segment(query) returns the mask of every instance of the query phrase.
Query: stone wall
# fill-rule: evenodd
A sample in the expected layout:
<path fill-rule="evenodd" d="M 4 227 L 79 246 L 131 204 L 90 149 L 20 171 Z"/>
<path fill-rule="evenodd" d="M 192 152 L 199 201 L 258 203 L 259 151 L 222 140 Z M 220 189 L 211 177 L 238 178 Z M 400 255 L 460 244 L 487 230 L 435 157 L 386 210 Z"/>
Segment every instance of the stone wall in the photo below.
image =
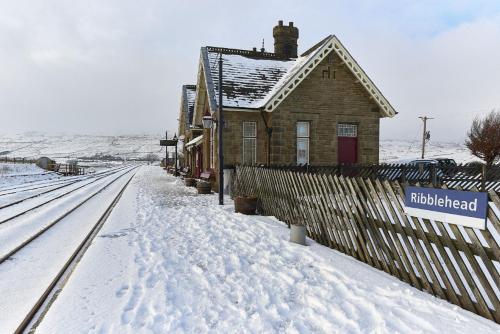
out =
<path fill-rule="evenodd" d="M 272 163 L 296 163 L 296 121 L 310 121 L 310 164 L 337 164 L 337 123 L 354 123 L 358 125 L 358 163 L 377 163 L 379 156 L 379 119 L 380 115 L 376 104 L 346 66 L 341 61 L 337 56 L 326 57 L 316 68 L 272 113 L 272 124 L 273 130 L 271 148 L 271 157 Z"/>
<path fill-rule="evenodd" d="M 265 124 L 260 111 L 224 110 L 224 116 L 226 125 L 223 131 L 224 141 L 224 165 L 233 165 L 242 163 L 243 157 L 243 122 L 256 122 L 257 130 L 256 163 L 261 164 L 267 163 L 267 158 L 268 138 Z M 216 173 L 212 187 L 213 191 L 218 191 L 218 182 L 219 176 L 217 171 L 219 167 L 218 160 L 218 136 L 216 130 L 214 138 L 215 172 Z M 265 113 L 266 121 L 269 122 L 269 114 Z M 206 153 L 211 152 L 208 146 Z"/>
<path fill-rule="evenodd" d="M 227 165 L 233 165 L 237 163 L 241 163 L 243 158 L 243 122 L 252 121 L 256 122 L 257 128 L 257 146 L 256 163 L 263 164 L 267 162 L 267 134 L 265 124 L 260 112 L 252 111 L 235 111 L 225 110 L 224 114 L 226 126 L 223 132 L 224 138 L 224 163 Z M 217 148 L 215 152 L 217 153 Z"/>

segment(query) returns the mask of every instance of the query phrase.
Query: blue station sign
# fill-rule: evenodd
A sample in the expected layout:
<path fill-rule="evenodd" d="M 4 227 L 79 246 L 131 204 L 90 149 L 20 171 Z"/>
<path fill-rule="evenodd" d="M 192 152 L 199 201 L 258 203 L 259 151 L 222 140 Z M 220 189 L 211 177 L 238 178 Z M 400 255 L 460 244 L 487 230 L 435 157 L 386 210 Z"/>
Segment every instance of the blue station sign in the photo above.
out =
<path fill-rule="evenodd" d="M 423 218 L 481 229 L 486 229 L 486 222 L 488 203 L 488 198 L 487 193 L 481 192 L 462 191 L 408 186 L 405 193 L 405 211 L 408 215 Z"/>

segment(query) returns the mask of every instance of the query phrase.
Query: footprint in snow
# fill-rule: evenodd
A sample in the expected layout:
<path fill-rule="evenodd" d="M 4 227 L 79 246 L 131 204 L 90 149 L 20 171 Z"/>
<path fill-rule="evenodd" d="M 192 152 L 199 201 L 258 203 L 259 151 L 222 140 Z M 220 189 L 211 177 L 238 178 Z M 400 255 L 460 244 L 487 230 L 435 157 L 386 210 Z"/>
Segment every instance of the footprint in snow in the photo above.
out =
<path fill-rule="evenodd" d="M 120 298 L 121 297 L 125 295 L 129 289 L 129 286 L 127 285 L 122 286 L 120 289 L 118 289 L 115 294 L 115 295 Z"/>

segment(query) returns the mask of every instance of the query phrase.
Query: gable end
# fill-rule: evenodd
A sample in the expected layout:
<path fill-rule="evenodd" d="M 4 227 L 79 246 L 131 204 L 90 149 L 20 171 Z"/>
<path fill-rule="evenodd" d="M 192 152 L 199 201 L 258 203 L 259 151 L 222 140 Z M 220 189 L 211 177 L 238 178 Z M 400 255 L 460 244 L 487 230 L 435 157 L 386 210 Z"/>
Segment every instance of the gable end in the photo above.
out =
<path fill-rule="evenodd" d="M 266 111 L 271 112 L 302 82 L 331 51 L 334 51 L 347 66 L 380 108 L 381 117 L 392 117 L 397 113 L 394 109 L 383 95 L 342 44 L 335 35 L 328 37 L 324 44 L 313 52 L 309 58 L 294 75 L 290 77 L 274 95 L 269 99 L 264 108 Z"/>

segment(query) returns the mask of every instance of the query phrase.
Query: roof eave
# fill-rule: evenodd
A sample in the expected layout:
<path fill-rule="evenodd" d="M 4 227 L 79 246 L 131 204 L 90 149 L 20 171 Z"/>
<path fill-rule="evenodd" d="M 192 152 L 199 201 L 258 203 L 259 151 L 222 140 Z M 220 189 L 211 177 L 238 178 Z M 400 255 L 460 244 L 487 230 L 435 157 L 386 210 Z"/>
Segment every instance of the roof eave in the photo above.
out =
<path fill-rule="evenodd" d="M 335 35 L 333 35 L 334 46 L 334 50 L 351 71 L 353 74 L 365 88 L 373 99 L 374 99 L 381 110 L 381 117 L 394 117 L 397 113 L 390 103 L 376 86 L 349 52 Z"/>
<path fill-rule="evenodd" d="M 259 112 L 263 110 L 263 107 L 240 107 L 228 106 L 224 106 L 223 108 L 224 110 L 233 111 L 253 112 Z"/>
<path fill-rule="evenodd" d="M 201 47 L 201 55 L 206 89 L 209 102 L 210 109 L 213 111 L 217 110 L 217 105 L 215 97 L 215 89 L 212 76 L 211 74 L 209 58 L 208 57 L 208 51 L 207 47 Z"/>
<path fill-rule="evenodd" d="M 271 112 L 302 82 L 332 50 L 338 55 L 368 92 L 380 108 L 381 117 L 392 117 L 397 113 L 388 101 L 342 44 L 334 34 L 323 40 L 325 43 L 313 51 L 313 55 L 301 67 L 293 76 L 289 78 L 283 86 L 272 95 L 264 105 L 264 110 Z"/>

